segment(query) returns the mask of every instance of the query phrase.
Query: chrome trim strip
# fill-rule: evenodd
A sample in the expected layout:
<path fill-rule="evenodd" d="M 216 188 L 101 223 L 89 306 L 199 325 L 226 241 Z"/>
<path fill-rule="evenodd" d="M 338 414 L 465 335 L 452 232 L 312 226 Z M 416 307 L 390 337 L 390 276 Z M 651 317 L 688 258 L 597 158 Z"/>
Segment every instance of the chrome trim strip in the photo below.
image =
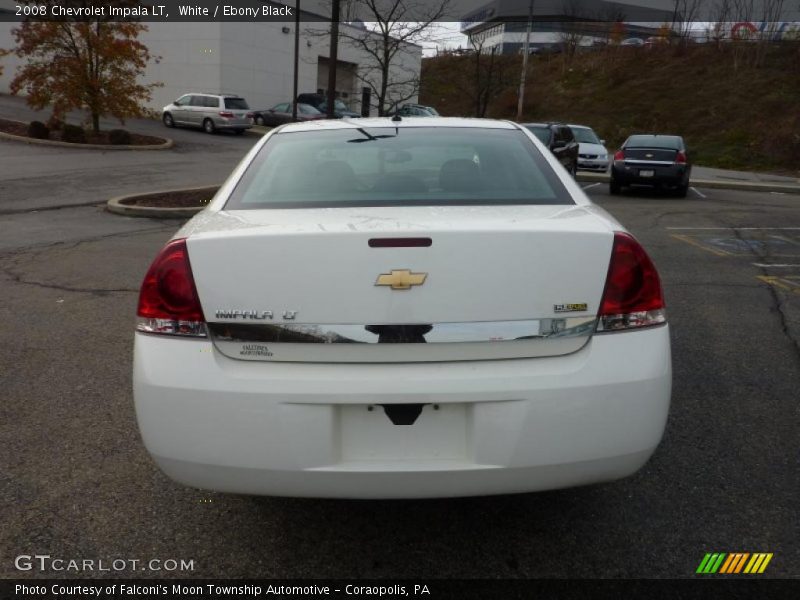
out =
<path fill-rule="evenodd" d="M 636 159 L 627 159 L 623 162 L 627 165 L 660 165 L 664 166 L 668 165 L 671 166 L 677 163 L 673 161 L 655 161 Z"/>
<path fill-rule="evenodd" d="M 337 324 L 305 324 L 293 323 L 271 324 L 211 323 L 207 325 L 214 341 L 226 342 L 299 343 L 334 344 L 386 344 L 500 342 L 522 340 L 542 340 L 558 338 L 590 337 L 598 324 L 595 316 L 578 317 L 550 318 L 527 320 L 424 324 L 393 324 L 371 325 Z"/>

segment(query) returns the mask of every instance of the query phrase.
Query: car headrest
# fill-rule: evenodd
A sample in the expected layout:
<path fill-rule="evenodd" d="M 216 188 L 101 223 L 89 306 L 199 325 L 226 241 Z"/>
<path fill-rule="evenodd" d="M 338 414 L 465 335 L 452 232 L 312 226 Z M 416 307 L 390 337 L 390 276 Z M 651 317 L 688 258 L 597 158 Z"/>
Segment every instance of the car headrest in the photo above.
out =
<path fill-rule="evenodd" d="M 314 179 L 320 189 L 317 191 L 328 190 L 335 193 L 350 192 L 356 191 L 356 179 L 354 170 L 347 162 L 339 160 L 332 160 L 319 163 L 315 170 Z"/>

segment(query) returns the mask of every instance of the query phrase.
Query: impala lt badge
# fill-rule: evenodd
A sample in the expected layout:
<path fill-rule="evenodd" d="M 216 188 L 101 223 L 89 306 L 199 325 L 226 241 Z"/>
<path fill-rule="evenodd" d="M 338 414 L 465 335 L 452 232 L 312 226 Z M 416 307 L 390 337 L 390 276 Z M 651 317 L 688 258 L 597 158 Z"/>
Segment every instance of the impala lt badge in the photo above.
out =
<path fill-rule="evenodd" d="M 217 319 L 225 319 L 262 320 L 274 320 L 274 315 L 273 311 L 252 310 L 241 310 L 219 309 L 214 312 Z M 299 311 L 291 310 L 287 310 L 283 312 L 282 317 L 285 320 L 295 320 Z"/>
<path fill-rule="evenodd" d="M 412 273 L 409 269 L 403 270 L 393 270 L 387 274 L 380 274 L 375 282 L 374 286 L 387 286 L 394 290 L 407 290 L 414 286 L 423 285 L 427 277 L 427 273 Z"/>

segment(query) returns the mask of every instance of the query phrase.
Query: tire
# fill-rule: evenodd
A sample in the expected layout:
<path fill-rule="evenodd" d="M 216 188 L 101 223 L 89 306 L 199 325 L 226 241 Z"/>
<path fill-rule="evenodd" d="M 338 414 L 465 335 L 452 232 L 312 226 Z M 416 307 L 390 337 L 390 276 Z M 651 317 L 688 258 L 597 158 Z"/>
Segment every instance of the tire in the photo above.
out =
<path fill-rule="evenodd" d="M 255 117 L 255 124 L 259 126 L 264 126 L 265 124 L 263 116 L 259 115 Z"/>
<path fill-rule="evenodd" d="M 577 178 L 577 171 L 578 173 L 577 163 L 574 163 L 571 168 L 570 171 L 571 176 L 575 179 Z"/>
<path fill-rule="evenodd" d="M 675 195 L 680 198 L 686 198 L 688 194 L 689 185 L 687 183 L 686 185 L 682 185 L 675 189 Z"/>
<path fill-rule="evenodd" d="M 609 186 L 609 191 L 611 195 L 619 195 L 621 192 L 621 188 L 622 186 L 617 181 L 612 178 L 610 181 Z"/>
<path fill-rule="evenodd" d="M 245 131 L 244 129 L 235 129 L 234 131 L 235 135 L 243 135 Z"/>
<path fill-rule="evenodd" d="M 213 122 L 213 120 L 209 119 L 205 119 L 203 122 L 203 129 L 206 133 L 211 134 L 217 133 L 216 132 L 216 128 Z"/>
<path fill-rule="evenodd" d="M 162 120 L 164 125 L 169 128 L 174 128 L 175 126 L 174 120 L 171 114 L 169 113 L 164 113 Z"/>

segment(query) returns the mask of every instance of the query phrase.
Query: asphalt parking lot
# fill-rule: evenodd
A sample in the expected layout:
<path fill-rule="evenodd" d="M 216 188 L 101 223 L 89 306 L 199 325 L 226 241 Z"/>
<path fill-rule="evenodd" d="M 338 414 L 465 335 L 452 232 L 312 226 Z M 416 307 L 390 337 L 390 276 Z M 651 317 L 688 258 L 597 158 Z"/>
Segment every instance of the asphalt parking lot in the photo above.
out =
<path fill-rule="evenodd" d="M 644 192 L 610 197 L 604 185 L 586 184 L 587 192 L 640 238 L 656 262 L 664 282 L 673 337 L 674 394 L 666 436 L 651 462 L 634 477 L 610 484 L 540 494 L 430 501 L 347 501 L 259 498 L 210 493 L 175 485 L 157 470 L 142 446 L 135 423 L 131 394 L 131 351 L 137 288 L 152 257 L 180 223 L 114 216 L 86 203 L 108 196 L 59 160 L 61 172 L 34 180 L 18 166 L 15 174 L 4 168 L 0 177 L 1 209 L 11 205 L 19 209 L 0 214 L 0 376 L 3 401 L 0 405 L 0 501 L 4 507 L 0 534 L 0 577 L 54 575 L 15 570 L 14 556 L 37 553 L 66 558 L 193 559 L 192 572 L 123 572 L 127 576 L 251 577 L 472 577 L 691 577 L 706 551 L 775 553 L 765 576 L 800 577 L 800 545 L 797 538 L 800 346 L 800 196 L 697 189 L 685 200 Z M 178 132 L 195 144 L 218 144 L 224 174 L 256 138 L 207 138 L 197 132 Z M 75 200 L 76 206 L 47 210 L 37 209 L 48 188 Z M 155 151 L 146 158 L 147 185 L 165 175 Z M 176 170 L 190 169 L 196 155 L 178 152 L 160 160 L 175 160 Z M 24 155 L 24 146 L 0 142 L 0 161 Z M 218 183 L 223 177 L 204 171 L 199 185 Z"/>

